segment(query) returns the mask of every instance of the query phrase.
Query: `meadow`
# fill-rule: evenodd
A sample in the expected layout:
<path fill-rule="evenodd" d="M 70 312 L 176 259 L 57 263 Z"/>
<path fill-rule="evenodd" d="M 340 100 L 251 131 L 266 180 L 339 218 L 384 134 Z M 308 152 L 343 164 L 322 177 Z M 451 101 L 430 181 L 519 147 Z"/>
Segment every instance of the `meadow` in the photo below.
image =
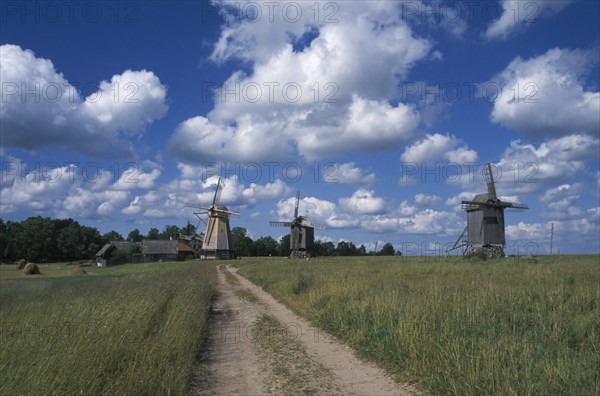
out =
<path fill-rule="evenodd" d="M 11 265 L 0 266 L 0 319 L 1 323 L 0 344 L 0 394 L 146 394 L 176 395 L 184 393 L 199 351 L 205 338 L 207 310 L 216 288 L 216 275 L 214 263 L 198 262 L 123 265 L 109 268 L 87 268 L 88 276 L 68 276 L 72 265 L 58 264 L 40 265 L 41 275 L 25 277 Z"/>
<path fill-rule="evenodd" d="M 327 258 L 306 261 L 281 259 L 269 260 L 251 259 L 240 263 L 240 272 L 298 313 L 347 342 L 363 356 L 380 364 L 398 378 L 414 382 L 430 394 L 485 395 L 497 394 L 516 395 L 565 394 L 582 395 L 600 394 L 600 257 L 596 256 L 551 256 L 532 259 L 516 258 L 476 261 L 459 258 L 379 257 Z"/>

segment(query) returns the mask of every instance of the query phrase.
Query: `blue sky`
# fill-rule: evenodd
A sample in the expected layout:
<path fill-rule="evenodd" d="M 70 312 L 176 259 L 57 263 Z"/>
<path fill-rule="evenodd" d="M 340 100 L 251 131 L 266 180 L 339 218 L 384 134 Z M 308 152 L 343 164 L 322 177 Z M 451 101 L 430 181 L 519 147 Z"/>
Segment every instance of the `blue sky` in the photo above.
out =
<path fill-rule="evenodd" d="M 268 235 L 278 238 L 287 231 L 269 226 L 269 220 L 290 220 L 296 190 L 302 191 L 300 212 L 328 229 L 316 233 L 322 240 L 349 240 L 372 249 L 376 242 L 389 242 L 406 253 L 438 254 L 455 241 L 467 222 L 459 202 L 485 190 L 481 174 L 483 163 L 493 162 L 500 197 L 529 205 L 530 211 L 506 211 L 507 253 L 549 253 L 550 223 L 555 229 L 555 253 L 600 252 L 600 170 L 599 3 L 590 1 L 535 1 L 479 1 L 460 3 L 439 1 L 135 2 L 2 2 L 0 64 L 2 88 L 0 213 L 4 220 L 21 220 L 33 215 L 70 217 L 105 232 L 114 229 L 126 235 L 133 227 L 147 233 L 148 228 L 197 221 L 186 203 L 209 203 L 219 175 L 226 180 L 221 202 L 242 215 L 231 224 L 246 227 L 253 238 Z"/>

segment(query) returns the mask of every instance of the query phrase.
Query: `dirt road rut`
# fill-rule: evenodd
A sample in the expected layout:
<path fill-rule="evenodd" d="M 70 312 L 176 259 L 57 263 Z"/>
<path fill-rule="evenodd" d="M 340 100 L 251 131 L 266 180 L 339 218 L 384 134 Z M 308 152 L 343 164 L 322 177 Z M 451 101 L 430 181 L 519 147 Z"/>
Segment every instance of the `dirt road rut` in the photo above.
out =
<path fill-rule="evenodd" d="M 353 351 L 335 338 L 315 328 L 307 321 L 292 312 L 267 293 L 237 273 L 235 268 L 218 266 L 218 296 L 211 309 L 207 346 L 192 379 L 190 395 L 261 395 L 265 394 L 286 395 L 411 395 L 419 393 L 409 385 L 397 383 L 378 367 L 357 358 Z"/>

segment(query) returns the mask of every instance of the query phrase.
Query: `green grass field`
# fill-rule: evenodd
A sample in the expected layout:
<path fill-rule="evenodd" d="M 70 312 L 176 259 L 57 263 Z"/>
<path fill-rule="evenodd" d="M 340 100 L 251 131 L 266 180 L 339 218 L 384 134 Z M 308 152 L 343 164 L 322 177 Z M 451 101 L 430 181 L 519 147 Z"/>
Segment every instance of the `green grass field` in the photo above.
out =
<path fill-rule="evenodd" d="M 39 265 L 42 275 L 24 277 L 13 265 L 0 266 L 0 319 L 1 323 L 0 344 L 0 395 L 23 394 L 162 394 L 183 394 L 206 331 L 206 310 L 215 292 L 216 274 L 213 263 L 187 262 L 177 263 L 123 265 L 110 268 L 87 268 L 89 276 L 68 276 L 69 271 L 75 266 L 62 264 Z"/>
<path fill-rule="evenodd" d="M 319 259 L 310 261 L 272 260 L 241 262 L 241 273 L 302 315 L 346 341 L 363 355 L 377 362 L 399 377 L 420 383 L 421 387 L 433 394 L 480 395 L 492 394 L 513 395 L 585 395 L 600 394 L 600 258 L 596 256 L 550 256 L 532 260 L 512 258 L 486 261 L 469 261 L 464 259 L 381 257 Z"/>

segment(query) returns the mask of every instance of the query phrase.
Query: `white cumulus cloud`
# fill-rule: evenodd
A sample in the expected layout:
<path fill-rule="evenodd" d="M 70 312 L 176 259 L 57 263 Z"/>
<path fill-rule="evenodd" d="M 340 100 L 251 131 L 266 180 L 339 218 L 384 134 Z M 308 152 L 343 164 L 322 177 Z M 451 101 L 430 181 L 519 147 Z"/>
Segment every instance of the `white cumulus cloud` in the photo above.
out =
<path fill-rule="evenodd" d="M 477 152 L 464 145 L 462 140 L 453 135 L 444 135 L 436 133 L 434 134 L 426 134 L 423 138 L 406 148 L 401 156 L 401 161 L 409 163 L 429 163 L 437 161 L 446 161 L 458 164 L 471 163 L 477 161 Z"/>
<path fill-rule="evenodd" d="M 366 214 L 376 214 L 381 213 L 385 210 L 386 206 L 385 200 L 379 197 L 376 197 L 374 191 L 361 188 L 357 190 L 348 198 L 340 198 L 339 201 L 342 208 L 351 213 Z"/>
<path fill-rule="evenodd" d="M 590 51 L 554 48 L 539 56 L 528 59 L 516 58 L 500 73 L 492 81 L 498 85 L 501 95 L 494 103 L 491 115 L 492 121 L 520 132 L 538 141 L 549 137 L 554 138 L 575 134 L 586 134 L 597 135 L 600 125 L 600 92 L 587 90 L 584 78 L 597 60 L 597 53 Z"/>
<path fill-rule="evenodd" d="M 235 58 L 249 62 L 250 70 L 233 72 L 221 88 L 216 90 L 214 108 L 205 116 L 197 116 L 184 121 L 177 127 L 168 145 L 169 151 L 178 159 L 187 163 L 197 163 L 208 160 L 250 161 L 271 160 L 298 154 L 309 160 L 358 151 L 380 150 L 408 143 L 415 133 L 421 118 L 414 106 L 403 103 L 390 104 L 397 94 L 397 85 L 415 63 L 427 57 L 433 45 L 428 40 L 414 36 L 410 27 L 402 18 L 400 5 L 394 2 L 337 3 L 336 24 L 321 20 L 310 21 L 312 3 L 292 3 L 302 9 L 302 20 L 291 22 L 284 19 L 275 23 L 267 18 L 233 17 L 236 5 L 228 1 L 217 2 L 226 18 L 211 58 L 217 62 Z"/>
<path fill-rule="evenodd" d="M 50 60 L 36 57 L 33 52 L 15 45 L 5 44 L 0 47 L 0 79 L 2 83 L 2 106 L 0 114 L 2 141 L 2 146 L 32 149 L 53 146 L 63 147 L 79 152 L 107 158 L 121 158 L 132 157 L 135 151 L 127 137 L 143 134 L 145 126 L 165 115 L 168 108 L 166 104 L 166 88 L 152 72 L 144 70 L 138 71 L 127 70 L 119 75 L 114 75 L 111 80 L 101 82 L 97 91 L 85 98 L 81 97 L 76 87 L 57 71 Z"/>

